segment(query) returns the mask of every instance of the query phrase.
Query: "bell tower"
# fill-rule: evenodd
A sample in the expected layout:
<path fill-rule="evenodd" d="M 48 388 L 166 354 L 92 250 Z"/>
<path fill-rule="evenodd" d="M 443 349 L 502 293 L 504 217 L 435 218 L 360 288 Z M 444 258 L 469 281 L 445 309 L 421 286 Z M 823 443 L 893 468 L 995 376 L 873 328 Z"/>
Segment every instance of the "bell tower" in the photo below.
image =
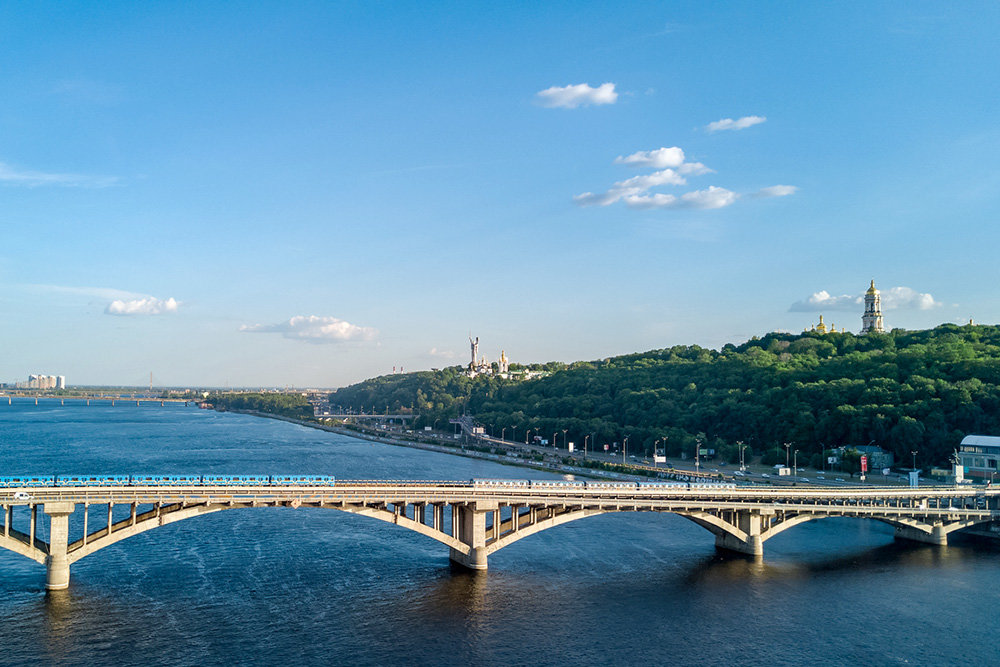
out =
<path fill-rule="evenodd" d="M 865 310 L 862 319 L 862 328 L 861 333 L 864 334 L 874 331 L 880 333 L 884 332 L 883 321 L 881 310 L 880 292 L 874 287 L 874 280 L 872 280 L 869 288 L 864 297 Z"/>

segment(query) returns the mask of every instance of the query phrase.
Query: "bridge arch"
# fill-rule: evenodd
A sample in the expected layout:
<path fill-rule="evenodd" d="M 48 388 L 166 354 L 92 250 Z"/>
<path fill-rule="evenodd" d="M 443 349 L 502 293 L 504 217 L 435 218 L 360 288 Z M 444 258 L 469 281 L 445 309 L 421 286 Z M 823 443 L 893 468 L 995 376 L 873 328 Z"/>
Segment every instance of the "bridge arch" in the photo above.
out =
<path fill-rule="evenodd" d="M 36 545 L 32 546 L 27 543 L 27 535 L 25 542 L 15 537 L 5 535 L 0 537 L 0 548 L 8 550 L 44 564 L 48 555 L 46 550 L 39 547 L 36 539 Z"/>

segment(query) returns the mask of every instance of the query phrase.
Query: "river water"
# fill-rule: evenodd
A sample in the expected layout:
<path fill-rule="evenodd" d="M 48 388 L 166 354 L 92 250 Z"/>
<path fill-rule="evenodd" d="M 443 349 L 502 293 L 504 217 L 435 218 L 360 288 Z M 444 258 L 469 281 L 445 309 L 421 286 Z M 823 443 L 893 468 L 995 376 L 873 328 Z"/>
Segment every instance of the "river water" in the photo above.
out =
<path fill-rule="evenodd" d="M 488 573 L 453 572 L 444 545 L 390 524 L 333 510 L 266 508 L 231 510 L 174 523 L 120 542 L 73 564 L 70 590 L 46 594 L 42 565 L 0 549 L 0 665 L 622 665 L 647 664 L 832 665 L 993 665 L 1000 662 L 1000 548 L 965 540 L 945 548 L 894 543 L 891 527 L 872 521 L 829 519 L 800 525 L 766 542 L 763 561 L 718 554 L 710 533 L 675 515 L 625 513 L 584 519 L 530 536 L 491 556 Z M 466 479 L 476 476 L 540 477 L 543 473 L 481 461 L 367 442 L 279 421 L 172 406 L 91 406 L 14 400 L 13 405 L 0 404 L 0 474 L 110 473 L 331 474 L 341 478 Z"/>

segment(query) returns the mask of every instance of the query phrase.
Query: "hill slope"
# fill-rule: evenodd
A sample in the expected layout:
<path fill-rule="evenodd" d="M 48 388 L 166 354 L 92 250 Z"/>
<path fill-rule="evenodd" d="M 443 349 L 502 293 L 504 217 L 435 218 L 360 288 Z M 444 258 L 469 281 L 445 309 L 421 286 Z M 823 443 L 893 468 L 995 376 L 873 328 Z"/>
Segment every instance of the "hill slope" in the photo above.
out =
<path fill-rule="evenodd" d="M 587 435 L 590 447 L 621 441 L 627 434 L 629 451 L 650 453 L 656 441 L 665 439 L 669 454 L 691 453 L 697 439 L 732 459 L 738 440 L 773 458 L 777 446 L 784 461 L 782 443 L 789 442 L 805 456 L 819 456 L 822 447 L 876 444 L 892 451 L 898 461 L 908 462 L 915 450 L 924 464 L 943 464 L 966 433 L 1000 434 L 1000 326 L 943 325 L 934 329 L 861 336 L 848 333 L 772 334 L 717 351 L 693 346 L 681 346 L 560 367 L 548 377 L 517 383 L 490 377 L 465 378 L 460 368 L 378 377 L 340 390 L 331 395 L 331 403 L 354 408 L 399 410 L 411 406 L 423 416 L 418 426 L 466 412 L 499 435 L 502 428 L 520 438 L 529 430 L 543 437 L 582 444 Z"/>

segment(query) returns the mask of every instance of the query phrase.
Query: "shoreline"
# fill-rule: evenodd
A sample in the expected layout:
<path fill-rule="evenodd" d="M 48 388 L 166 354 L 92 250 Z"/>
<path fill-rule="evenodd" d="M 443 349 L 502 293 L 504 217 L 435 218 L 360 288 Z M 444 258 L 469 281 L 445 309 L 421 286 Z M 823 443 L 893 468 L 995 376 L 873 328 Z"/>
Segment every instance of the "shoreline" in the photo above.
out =
<path fill-rule="evenodd" d="M 478 451 L 467 448 L 463 445 L 449 446 L 442 444 L 426 443 L 399 437 L 389 437 L 361 432 L 346 428 L 258 411 L 233 409 L 216 411 L 273 419 L 355 438 L 388 445 L 418 449 L 456 456 L 485 460 L 505 465 L 561 474 L 569 474 L 597 479 L 619 479 L 629 481 L 638 481 L 646 478 L 642 476 L 594 470 L 563 464 L 547 463 L 540 461 L 527 460 L 519 457 Z"/>

